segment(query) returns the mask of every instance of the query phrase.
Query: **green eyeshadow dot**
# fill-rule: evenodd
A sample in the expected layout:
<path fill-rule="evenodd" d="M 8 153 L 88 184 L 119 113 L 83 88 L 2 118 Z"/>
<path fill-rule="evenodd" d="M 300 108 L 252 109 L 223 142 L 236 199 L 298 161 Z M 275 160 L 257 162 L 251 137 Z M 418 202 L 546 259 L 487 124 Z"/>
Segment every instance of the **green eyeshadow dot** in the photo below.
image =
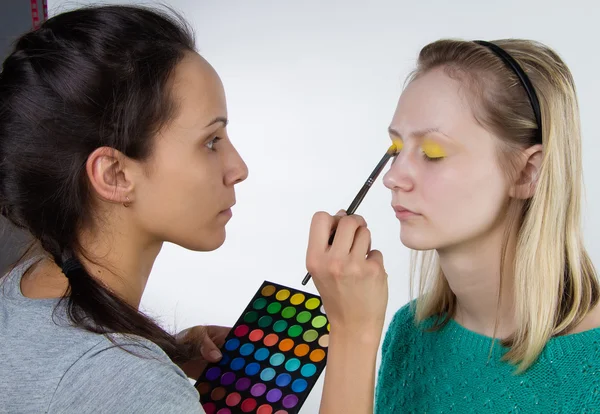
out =
<path fill-rule="evenodd" d="M 258 318 L 258 314 L 256 312 L 252 311 L 249 312 L 244 315 L 244 321 L 248 323 L 252 323 L 256 322 Z"/>
<path fill-rule="evenodd" d="M 293 338 L 297 337 L 302 334 L 303 330 L 299 325 L 294 325 L 290 327 L 288 331 L 288 335 Z"/>
<path fill-rule="evenodd" d="M 322 316 L 318 316 L 314 318 L 312 322 L 312 326 L 316 328 L 321 328 L 327 324 L 327 320 L 326 317 Z"/>
<path fill-rule="evenodd" d="M 318 334 L 317 331 L 313 330 L 309 330 L 304 333 L 303 338 L 305 341 L 309 343 L 314 341 L 318 338 Z"/>
<path fill-rule="evenodd" d="M 276 333 L 280 333 L 284 331 L 287 328 L 288 324 L 287 322 L 283 320 L 279 320 L 273 325 L 273 329 Z"/>
<path fill-rule="evenodd" d="M 290 306 L 284 309 L 282 313 L 282 316 L 287 319 L 291 318 L 296 314 L 296 310 L 294 307 Z"/>
<path fill-rule="evenodd" d="M 267 315 L 260 318 L 258 322 L 259 327 L 264 328 L 268 327 L 271 323 L 273 318 Z"/>
<path fill-rule="evenodd" d="M 280 311 L 282 306 L 281 303 L 277 302 L 273 302 L 275 303 L 271 303 L 267 308 L 267 312 L 271 314 L 275 314 L 279 312 Z"/>
<path fill-rule="evenodd" d="M 254 302 L 253 307 L 254 309 L 259 310 L 264 309 L 267 304 L 267 300 L 263 298 L 259 298 Z"/>
<path fill-rule="evenodd" d="M 305 323 L 309 321 L 312 317 L 311 313 L 307 311 L 302 311 L 304 312 L 299 313 L 296 319 L 300 323 Z"/>

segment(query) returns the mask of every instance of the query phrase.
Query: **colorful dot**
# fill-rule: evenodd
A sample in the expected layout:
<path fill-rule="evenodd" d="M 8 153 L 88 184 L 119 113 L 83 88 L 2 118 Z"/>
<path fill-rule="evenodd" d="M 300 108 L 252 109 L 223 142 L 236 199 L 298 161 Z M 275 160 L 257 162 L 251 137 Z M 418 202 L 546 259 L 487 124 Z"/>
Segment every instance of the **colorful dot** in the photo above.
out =
<path fill-rule="evenodd" d="M 254 309 L 259 310 L 263 309 L 265 308 L 267 304 L 267 300 L 263 298 L 258 298 L 258 299 L 254 301 L 253 306 Z"/>
<path fill-rule="evenodd" d="M 327 329 L 329 333 L 330 331 L 330 325 L 328 322 Z"/>
<path fill-rule="evenodd" d="M 297 293 L 293 295 L 290 300 L 290 303 L 294 305 L 300 305 L 305 299 L 305 295 L 301 293 Z"/>
<path fill-rule="evenodd" d="M 305 391 L 308 386 L 308 384 L 306 380 L 302 379 L 298 379 L 293 382 L 291 387 L 294 392 L 299 393 Z"/>
<path fill-rule="evenodd" d="M 269 352 L 266 348 L 262 348 L 258 350 L 257 350 L 254 356 L 257 361 L 262 361 L 266 360 L 269 356 L 270 353 Z"/>
<path fill-rule="evenodd" d="M 229 351 L 233 351 L 239 347 L 240 343 L 239 339 L 235 338 L 228 340 L 227 343 L 225 345 L 225 349 L 227 349 Z"/>
<path fill-rule="evenodd" d="M 288 385 L 291 381 L 291 377 L 290 375 L 286 373 L 283 373 L 279 375 L 276 380 L 276 385 L 280 387 L 284 387 Z"/>
<path fill-rule="evenodd" d="M 301 373 L 303 376 L 308 378 L 312 376 L 316 373 L 317 369 L 315 365 L 311 364 L 307 364 L 303 366 L 301 370 Z"/>
<path fill-rule="evenodd" d="M 260 329 L 256 329 L 252 331 L 249 336 L 250 341 L 255 342 L 256 342 L 262 339 L 264 335 L 264 332 Z"/>
<path fill-rule="evenodd" d="M 307 309 L 312 310 L 318 308 L 321 303 L 319 299 L 315 298 L 310 298 L 312 299 L 307 300 L 305 305 Z"/>
<path fill-rule="evenodd" d="M 241 400 L 241 396 L 239 393 L 235 392 L 230 394 L 229 394 L 226 400 L 226 404 L 231 407 L 235 406 L 239 404 Z"/>
<path fill-rule="evenodd" d="M 276 414 L 288 414 L 288 412 L 284 410 L 278 410 L 278 411 L 274 413 Z"/>
<path fill-rule="evenodd" d="M 267 285 L 262 289 L 261 294 L 266 297 L 268 297 L 274 294 L 276 290 L 276 288 L 275 287 L 271 285 Z"/>
<path fill-rule="evenodd" d="M 201 383 L 196 387 L 200 395 L 204 395 L 209 393 L 211 390 L 211 386 L 209 383 L 205 382 L 203 383 Z"/>
<path fill-rule="evenodd" d="M 322 335 L 324 336 L 320 337 L 318 343 L 321 347 L 326 348 L 328 347 L 329 343 L 329 335 Z"/>
<path fill-rule="evenodd" d="M 282 307 L 281 303 L 277 302 L 273 302 L 275 303 L 271 303 L 267 308 L 267 312 L 270 314 L 276 314 L 280 311 Z"/>
<path fill-rule="evenodd" d="M 276 299 L 280 301 L 284 301 L 289 298 L 290 294 L 290 291 L 286 289 L 284 289 L 276 293 Z"/>
<path fill-rule="evenodd" d="M 249 311 L 251 312 L 247 312 L 244 317 L 244 321 L 247 323 L 252 323 L 256 322 L 258 318 L 258 314 L 254 311 Z"/>
<path fill-rule="evenodd" d="M 291 306 L 287 306 L 282 312 L 282 316 L 287 319 L 292 318 L 296 313 L 296 308 Z"/>
<path fill-rule="evenodd" d="M 216 405 L 213 403 L 205 403 L 207 404 L 203 404 L 203 408 L 206 414 L 215 414 L 216 412 Z"/>
<path fill-rule="evenodd" d="M 274 403 L 280 400 L 282 396 L 282 391 L 276 388 L 274 388 L 267 393 L 266 398 L 268 402 L 273 403 Z"/>
<path fill-rule="evenodd" d="M 250 376 L 252 376 L 256 374 L 260 371 L 260 366 L 258 363 L 254 362 L 252 363 L 251 363 L 246 366 L 245 373 Z"/>
<path fill-rule="evenodd" d="M 299 313 L 296 319 L 299 323 L 305 323 L 309 321 L 312 317 L 311 313 L 307 311 L 303 311 Z"/>
<path fill-rule="evenodd" d="M 270 363 L 271 365 L 276 367 L 282 365 L 285 360 L 285 359 L 284 355 L 280 353 L 275 353 L 277 354 L 273 354 L 270 359 Z"/>
<path fill-rule="evenodd" d="M 250 412 L 251 412 L 256 408 L 257 404 L 256 400 L 253 399 L 253 398 L 249 398 L 245 400 L 244 401 L 241 406 L 242 411 L 247 413 Z"/>
<path fill-rule="evenodd" d="M 275 323 L 273 326 L 273 330 L 278 333 L 285 331 L 288 325 L 288 324 L 285 320 L 281 320 L 276 322 Z"/>
<path fill-rule="evenodd" d="M 269 326 L 272 322 L 273 318 L 270 316 L 267 315 L 262 317 L 258 320 L 258 326 L 261 328 L 265 328 Z"/>
<path fill-rule="evenodd" d="M 261 383 L 257 383 L 252 387 L 250 391 L 253 397 L 259 397 L 261 396 L 265 393 L 267 388 L 265 384 Z"/>
<path fill-rule="evenodd" d="M 217 367 L 213 367 L 209 369 L 206 374 L 206 377 L 209 381 L 213 381 L 217 379 L 221 374 L 221 369 Z"/>
<path fill-rule="evenodd" d="M 275 334 L 270 334 L 266 336 L 263 342 L 267 347 L 273 346 L 279 341 L 279 337 Z"/>
<path fill-rule="evenodd" d="M 242 337 L 246 335 L 249 331 L 249 327 L 245 325 L 241 325 L 237 327 L 234 332 L 235 336 L 240 337 Z"/>
<path fill-rule="evenodd" d="M 310 350 L 309 346 L 305 344 L 301 344 L 297 346 L 294 351 L 294 354 L 299 357 L 302 357 L 308 354 Z"/>
<path fill-rule="evenodd" d="M 244 366 L 245 364 L 245 360 L 242 358 L 235 358 L 231 363 L 230 368 L 235 371 L 241 370 Z"/>
<path fill-rule="evenodd" d="M 323 304 L 320 309 L 321 313 L 326 314 L 326 312 Z"/>
<path fill-rule="evenodd" d="M 267 404 L 264 404 L 260 406 L 257 411 L 257 414 L 271 414 L 273 413 L 273 409 L 272 406 Z"/>
<path fill-rule="evenodd" d="M 323 360 L 323 358 L 324 360 L 326 355 L 324 351 L 320 349 L 317 349 L 312 352 L 311 351 L 310 357 L 309 357 L 311 361 L 317 363 Z"/>
<path fill-rule="evenodd" d="M 246 378 L 240 378 L 236 383 L 236 390 L 240 391 L 244 391 L 248 389 L 250 387 L 251 383 L 250 379 Z"/>
<path fill-rule="evenodd" d="M 242 346 L 239 351 L 242 356 L 246 356 L 251 355 L 254 351 L 255 348 L 253 344 L 251 343 L 247 343 L 243 345 Z"/>
<path fill-rule="evenodd" d="M 317 331 L 313 330 L 309 330 L 304 333 L 303 338 L 305 341 L 310 343 L 315 341 L 318 337 L 319 335 Z"/>
<path fill-rule="evenodd" d="M 288 329 L 288 335 L 293 338 L 297 337 L 301 335 L 303 330 L 301 326 L 297 325 L 294 325 Z"/>
<path fill-rule="evenodd" d="M 221 384 L 225 386 L 227 386 L 232 384 L 235 382 L 236 378 L 235 374 L 232 372 L 226 372 L 221 378 Z"/>
<path fill-rule="evenodd" d="M 231 410 L 228 408 L 223 408 L 219 410 L 216 414 L 231 414 Z"/>
<path fill-rule="evenodd" d="M 270 381 L 275 377 L 276 373 L 274 369 L 269 367 L 270 368 L 266 368 L 261 372 L 260 376 L 261 380 L 266 381 Z"/>
<path fill-rule="evenodd" d="M 316 316 L 312 321 L 312 326 L 315 328 L 321 328 L 327 324 L 327 318 L 324 316 Z"/>
<path fill-rule="evenodd" d="M 289 409 L 293 408 L 298 404 L 299 400 L 297 396 L 293 394 L 292 394 L 285 396 L 282 402 L 284 408 Z"/>
<path fill-rule="evenodd" d="M 290 350 L 294 347 L 294 341 L 288 338 L 285 338 L 279 345 L 279 349 L 284 352 L 286 352 Z"/>
<path fill-rule="evenodd" d="M 229 355 L 228 354 L 224 354 L 222 357 L 222 358 L 219 363 L 219 365 L 223 366 L 227 366 L 229 363 L 231 359 Z"/>
<path fill-rule="evenodd" d="M 299 360 L 295 358 L 291 358 L 293 359 L 288 360 L 285 365 L 285 369 L 289 372 L 292 372 L 297 371 L 301 364 Z"/>
<path fill-rule="evenodd" d="M 222 400 L 225 396 L 226 394 L 226 390 L 222 387 L 218 387 L 213 390 L 211 394 L 211 399 L 214 401 L 218 401 Z"/>

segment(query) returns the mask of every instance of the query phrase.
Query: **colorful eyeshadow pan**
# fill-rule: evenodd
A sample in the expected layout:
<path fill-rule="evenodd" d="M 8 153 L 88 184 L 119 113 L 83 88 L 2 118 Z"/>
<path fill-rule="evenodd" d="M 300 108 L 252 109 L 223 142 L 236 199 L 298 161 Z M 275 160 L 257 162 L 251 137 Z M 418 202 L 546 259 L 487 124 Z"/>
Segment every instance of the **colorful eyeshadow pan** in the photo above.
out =
<path fill-rule="evenodd" d="M 258 414 L 297 414 L 326 366 L 329 341 L 329 323 L 319 296 L 265 281 L 255 294 L 227 337 L 222 349 L 223 357 L 219 363 L 209 364 L 196 383 L 202 405 L 207 414 L 253 413 Z"/>

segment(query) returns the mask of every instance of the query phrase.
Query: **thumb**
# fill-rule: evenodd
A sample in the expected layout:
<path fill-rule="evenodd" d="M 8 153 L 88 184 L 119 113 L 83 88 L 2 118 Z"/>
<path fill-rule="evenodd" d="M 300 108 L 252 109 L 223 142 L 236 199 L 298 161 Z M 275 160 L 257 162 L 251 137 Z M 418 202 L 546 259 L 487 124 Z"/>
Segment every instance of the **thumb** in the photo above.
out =
<path fill-rule="evenodd" d="M 211 339 L 207 334 L 202 340 L 201 349 L 201 354 L 203 358 L 207 361 L 212 362 L 216 362 L 220 361 L 222 357 L 222 353 L 220 351 L 218 347 Z"/>

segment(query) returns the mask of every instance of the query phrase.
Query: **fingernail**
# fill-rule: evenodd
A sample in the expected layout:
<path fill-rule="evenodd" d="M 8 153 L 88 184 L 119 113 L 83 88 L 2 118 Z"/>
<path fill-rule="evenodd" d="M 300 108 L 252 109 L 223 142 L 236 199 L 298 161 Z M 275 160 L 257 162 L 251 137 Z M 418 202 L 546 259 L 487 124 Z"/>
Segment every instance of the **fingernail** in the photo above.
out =
<path fill-rule="evenodd" d="M 214 360 L 220 360 L 222 358 L 222 354 L 218 351 L 216 350 L 214 350 L 209 353 L 210 357 Z"/>

